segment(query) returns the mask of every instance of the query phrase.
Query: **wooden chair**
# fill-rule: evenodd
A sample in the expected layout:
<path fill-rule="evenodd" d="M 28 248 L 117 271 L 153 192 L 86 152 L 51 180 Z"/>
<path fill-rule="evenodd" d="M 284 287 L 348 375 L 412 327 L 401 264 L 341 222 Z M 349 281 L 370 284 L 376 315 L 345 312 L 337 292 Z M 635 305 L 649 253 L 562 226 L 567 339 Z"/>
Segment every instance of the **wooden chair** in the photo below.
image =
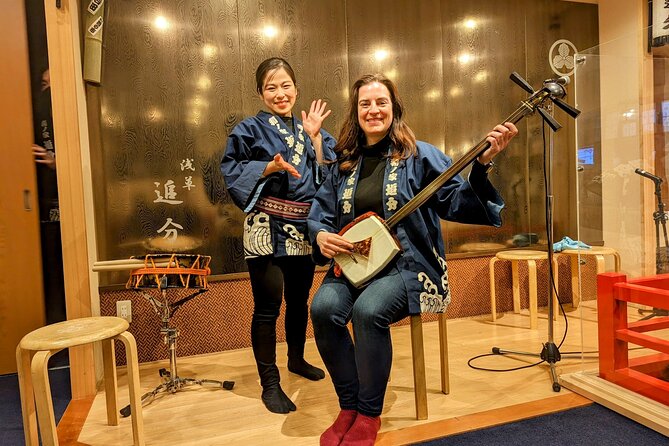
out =
<path fill-rule="evenodd" d="M 498 252 L 489 262 L 491 310 L 493 323 L 497 319 L 496 306 L 495 263 L 499 260 L 506 260 L 511 261 L 512 273 L 513 301 L 513 308 L 515 313 L 520 313 L 520 285 L 519 262 L 524 261 L 528 264 L 530 329 L 536 329 L 538 325 L 537 273 L 536 260 L 547 260 L 548 256 L 547 252 L 532 250 L 511 250 Z M 555 276 L 555 282 L 559 284 L 558 275 L 558 267 L 556 258 L 554 256 L 553 261 L 553 269 Z M 556 294 L 551 286 L 551 297 L 553 300 L 555 309 L 559 308 Z M 554 317 L 557 316 L 558 311 L 554 311 Z"/>
<path fill-rule="evenodd" d="M 104 378 L 108 425 L 119 425 L 119 412 L 117 396 L 117 380 L 114 347 L 114 339 L 122 340 L 126 350 L 133 436 L 134 446 L 144 445 L 143 424 L 136 342 L 132 334 L 126 331 L 129 325 L 126 320 L 116 317 L 88 317 L 74 319 L 45 326 L 31 332 L 24 336 L 17 347 L 16 351 L 25 441 L 28 446 L 38 446 L 37 420 L 43 445 L 58 445 L 58 441 L 48 375 L 48 361 L 51 356 L 62 349 L 100 341 L 102 346 L 104 369 Z"/>

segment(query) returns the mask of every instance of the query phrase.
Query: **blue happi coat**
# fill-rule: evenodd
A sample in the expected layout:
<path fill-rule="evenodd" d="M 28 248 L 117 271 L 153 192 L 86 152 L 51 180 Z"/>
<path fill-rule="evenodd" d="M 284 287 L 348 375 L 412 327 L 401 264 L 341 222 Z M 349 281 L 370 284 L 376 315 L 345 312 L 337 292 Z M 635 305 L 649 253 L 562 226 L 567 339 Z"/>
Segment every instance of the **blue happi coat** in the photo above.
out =
<path fill-rule="evenodd" d="M 488 180 L 483 166 L 475 161 L 468 182 L 458 175 L 444 185 L 426 203 L 398 223 L 394 231 L 401 244 L 403 251 L 396 263 L 408 291 L 409 313 L 414 314 L 422 312 L 444 312 L 450 301 L 450 294 L 440 219 L 472 224 L 501 225 L 500 213 L 504 205 L 503 199 Z M 389 158 L 386 162 L 383 190 L 383 217 L 386 221 L 398 210 L 440 174 L 451 166 L 452 160 L 432 145 L 417 141 L 417 155 L 404 160 L 393 160 Z M 318 264 L 324 264 L 328 261 L 320 252 L 315 241 L 316 234 L 322 230 L 336 233 L 358 216 L 354 207 L 354 200 L 359 172 L 359 164 L 353 171 L 343 173 L 335 166 L 314 198 L 308 220 L 309 231 L 314 249 L 314 257 Z M 332 267 L 328 274 L 332 275 Z M 341 280 L 346 281 L 342 274 Z"/>
<path fill-rule="evenodd" d="M 265 255 L 283 256 L 288 255 L 310 255 L 312 251 L 307 235 L 306 221 L 270 215 L 255 208 L 260 197 L 270 196 L 295 202 L 310 203 L 324 177 L 325 173 L 317 163 L 315 151 L 301 121 L 293 117 L 294 133 L 278 116 L 262 111 L 255 116 L 245 119 L 236 126 L 228 137 L 226 149 L 220 167 L 224 177 L 227 189 L 236 205 L 247 213 L 244 226 L 244 250 L 247 258 Z M 298 179 L 284 172 L 278 172 L 263 178 L 262 173 L 268 164 L 279 152 L 285 160 L 293 165 L 302 176 Z M 321 129 L 323 154 L 324 159 L 333 161 L 335 140 L 329 133 Z"/>

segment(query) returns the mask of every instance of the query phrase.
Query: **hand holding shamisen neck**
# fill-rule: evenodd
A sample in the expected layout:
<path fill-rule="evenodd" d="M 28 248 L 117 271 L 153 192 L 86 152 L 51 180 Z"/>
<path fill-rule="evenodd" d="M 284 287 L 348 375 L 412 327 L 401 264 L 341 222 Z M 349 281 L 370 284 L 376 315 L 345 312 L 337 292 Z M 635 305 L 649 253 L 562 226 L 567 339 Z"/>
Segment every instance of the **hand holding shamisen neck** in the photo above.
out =
<path fill-rule="evenodd" d="M 487 149 L 477 158 L 479 163 L 486 165 L 490 163 L 494 157 L 506 148 L 511 140 L 518 134 L 518 130 L 514 124 L 510 122 L 505 122 L 507 123 L 497 125 L 493 130 L 488 133 L 486 140 L 492 145 Z"/>

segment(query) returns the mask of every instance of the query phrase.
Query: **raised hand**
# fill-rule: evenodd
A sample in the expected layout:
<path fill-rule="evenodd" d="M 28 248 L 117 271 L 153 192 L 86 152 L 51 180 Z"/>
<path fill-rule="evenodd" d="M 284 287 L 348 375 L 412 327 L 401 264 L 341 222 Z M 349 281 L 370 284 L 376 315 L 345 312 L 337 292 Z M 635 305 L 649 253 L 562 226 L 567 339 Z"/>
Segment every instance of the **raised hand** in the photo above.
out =
<path fill-rule="evenodd" d="M 285 171 L 289 174 L 297 178 L 302 177 L 295 167 L 283 159 L 282 154 L 276 154 L 273 159 L 273 160 L 268 163 L 263 173 L 264 177 L 274 173 L 281 171 Z"/>
<path fill-rule="evenodd" d="M 331 114 L 331 110 L 326 110 L 327 103 L 319 99 L 312 101 L 308 115 L 303 111 L 301 112 L 304 129 L 311 139 L 317 138 L 319 136 L 323 121 Z"/>

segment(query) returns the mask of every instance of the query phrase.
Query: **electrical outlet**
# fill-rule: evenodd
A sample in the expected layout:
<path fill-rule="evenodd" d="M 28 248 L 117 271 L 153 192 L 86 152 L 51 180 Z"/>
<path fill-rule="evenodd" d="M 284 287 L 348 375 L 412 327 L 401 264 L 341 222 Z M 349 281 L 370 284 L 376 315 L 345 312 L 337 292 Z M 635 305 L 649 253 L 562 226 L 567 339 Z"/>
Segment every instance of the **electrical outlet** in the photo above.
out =
<path fill-rule="evenodd" d="M 131 301 L 129 300 L 116 301 L 117 316 L 124 319 L 128 321 L 128 323 L 132 322 L 132 318 Z"/>

